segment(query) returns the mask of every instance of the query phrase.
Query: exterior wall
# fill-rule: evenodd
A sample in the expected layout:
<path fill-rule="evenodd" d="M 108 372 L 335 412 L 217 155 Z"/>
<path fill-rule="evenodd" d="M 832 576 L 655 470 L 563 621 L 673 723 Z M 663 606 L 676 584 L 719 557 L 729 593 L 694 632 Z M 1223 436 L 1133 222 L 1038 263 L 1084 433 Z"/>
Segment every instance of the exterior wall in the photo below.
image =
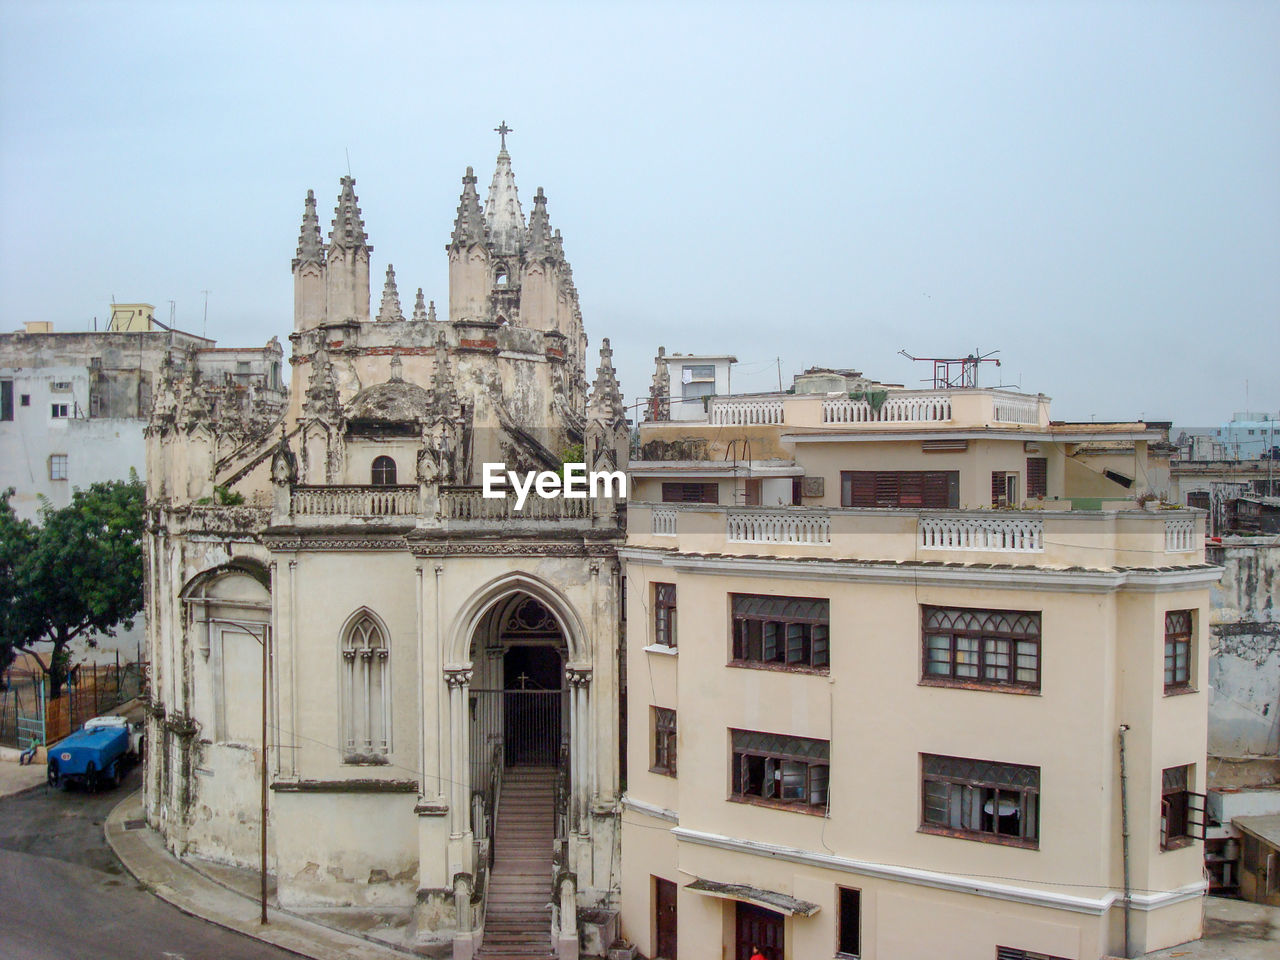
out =
<path fill-rule="evenodd" d="M 628 674 L 647 681 L 631 688 L 627 811 L 624 818 L 624 932 L 646 953 L 652 949 L 652 875 L 680 883 L 678 912 L 681 947 L 704 954 L 732 922 L 732 906 L 682 889 L 692 877 L 754 886 L 820 904 L 817 915 L 788 919 L 788 956 L 820 956 L 834 948 L 837 884 L 863 890 L 863 957 L 992 956 L 997 944 L 1081 959 L 1117 951 L 1121 875 L 1117 729 L 1127 722 L 1133 881 L 1137 896 L 1135 943 L 1147 951 L 1199 936 L 1200 845 L 1160 852 L 1160 780 L 1163 767 L 1195 763 L 1195 789 L 1204 790 L 1204 754 L 1188 744 L 1204 743 L 1208 590 L 1168 587 L 1156 592 L 1058 586 L 1052 570 L 1017 586 L 1000 574 L 947 586 L 943 577 L 895 583 L 853 572 L 804 575 L 800 563 L 753 563 L 754 575 L 734 575 L 732 557 L 712 564 L 631 549 L 627 553 L 630 636 Z M 1042 614 L 1042 688 L 1036 696 L 921 685 L 920 605 L 1039 610 Z M 920 756 L 923 752 L 1039 766 L 1042 802 L 1037 850 L 920 833 Z M 832 646 L 828 675 L 730 666 L 730 594 L 735 592 L 829 598 Z M 827 817 L 730 800 L 730 727 L 829 740 L 831 808 Z M 1164 611 L 1191 607 L 1197 611 L 1195 694 L 1165 697 L 1162 689 Z M 651 773 L 649 704 L 678 710 L 679 778 Z M 652 640 L 652 582 L 677 584 L 678 653 L 639 642 Z M 665 545 L 713 555 L 718 551 L 683 535 Z M 918 924 L 921 911 L 936 911 L 947 923 Z"/>
<path fill-rule="evenodd" d="M 1212 596 L 1208 682 L 1211 689 L 1208 753 L 1215 758 L 1280 758 L 1280 548 L 1273 537 L 1230 537 L 1210 550 L 1210 560 L 1222 564 L 1224 576 Z"/>

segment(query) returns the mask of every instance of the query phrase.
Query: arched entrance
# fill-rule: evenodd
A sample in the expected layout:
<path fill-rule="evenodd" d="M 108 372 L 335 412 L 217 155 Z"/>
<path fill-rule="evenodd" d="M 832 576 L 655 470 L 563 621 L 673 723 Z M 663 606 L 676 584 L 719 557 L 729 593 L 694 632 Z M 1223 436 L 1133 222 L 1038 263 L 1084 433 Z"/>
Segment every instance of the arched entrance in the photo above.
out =
<path fill-rule="evenodd" d="M 474 668 L 469 697 L 472 786 L 488 783 L 496 762 L 504 766 L 558 766 L 568 743 L 565 667 L 569 650 L 563 631 L 552 612 L 538 599 L 520 590 L 496 603 L 479 622 L 472 638 L 471 657 Z"/>

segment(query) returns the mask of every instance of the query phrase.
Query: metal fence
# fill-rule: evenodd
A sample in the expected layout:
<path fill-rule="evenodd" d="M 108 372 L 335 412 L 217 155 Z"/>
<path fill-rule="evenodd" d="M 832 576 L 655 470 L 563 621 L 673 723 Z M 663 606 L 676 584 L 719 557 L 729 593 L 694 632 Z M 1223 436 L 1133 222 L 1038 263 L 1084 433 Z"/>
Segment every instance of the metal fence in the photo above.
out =
<path fill-rule="evenodd" d="M 48 678 L 36 670 L 16 667 L 7 674 L 0 695 L 0 744 L 25 747 L 34 739 L 43 744 L 55 743 L 81 727 L 88 719 L 100 715 L 141 694 L 144 680 L 144 665 L 137 662 L 123 664 L 118 661 L 114 664 L 79 664 L 70 673 L 59 698 L 48 698 Z"/>

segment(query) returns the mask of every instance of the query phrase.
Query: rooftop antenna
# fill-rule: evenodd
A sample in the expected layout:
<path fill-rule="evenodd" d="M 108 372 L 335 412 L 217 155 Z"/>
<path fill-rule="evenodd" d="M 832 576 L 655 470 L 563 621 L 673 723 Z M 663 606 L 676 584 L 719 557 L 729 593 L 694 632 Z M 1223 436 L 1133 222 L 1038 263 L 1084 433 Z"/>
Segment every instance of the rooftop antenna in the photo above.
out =
<path fill-rule="evenodd" d="M 168 300 L 169 306 L 169 324 L 171 328 L 175 326 L 176 301 L 172 299 Z"/>
<path fill-rule="evenodd" d="M 206 289 L 201 291 L 204 295 L 204 305 L 202 329 L 202 337 L 207 338 L 207 318 L 208 298 L 211 291 Z"/>
<path fill-rule="evenodd" d="M 977 387 L 979 366 L 983 363 L 993 363 L 998 367 L 1002 362 L 994 357 L 998 350 L 983 354 L 977 348 L 967 357 L 955 358 L 919 357 L 910 354 L 904 349 L 898 353 L 910 360 L 918 362 L 929 362 L 933 364 L 933 374 L 931 378 L 924 378 L 922 382 L 931 383 L 934 389 L 957 389 Z"/>

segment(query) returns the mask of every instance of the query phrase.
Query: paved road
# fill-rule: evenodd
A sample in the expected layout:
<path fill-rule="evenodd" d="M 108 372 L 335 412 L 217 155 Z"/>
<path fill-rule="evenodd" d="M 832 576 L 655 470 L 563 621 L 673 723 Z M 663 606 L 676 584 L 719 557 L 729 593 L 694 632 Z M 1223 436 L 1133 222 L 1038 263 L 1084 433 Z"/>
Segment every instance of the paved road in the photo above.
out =
<path fill-rule="evenodd" d="M 296 955 L 184 914 L 140 888 L 119 863 L 105 842 L 102 824 L 113 805 L 140 785 L 140 769 L 132 769 L 121 788 L 96 794 L 38 788 L 0 799 L 0 956 L 7 960 L 298 960 Z"/>

